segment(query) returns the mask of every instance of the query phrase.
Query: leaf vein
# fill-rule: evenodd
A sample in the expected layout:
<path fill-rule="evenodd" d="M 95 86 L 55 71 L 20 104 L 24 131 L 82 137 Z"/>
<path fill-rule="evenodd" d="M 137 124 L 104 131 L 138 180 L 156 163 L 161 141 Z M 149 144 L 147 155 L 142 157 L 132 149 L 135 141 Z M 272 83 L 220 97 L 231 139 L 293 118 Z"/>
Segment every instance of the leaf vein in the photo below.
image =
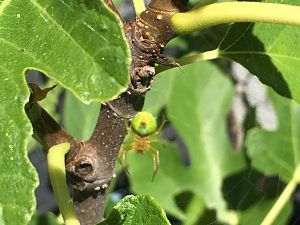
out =
<path fill-rule="evenodd" d="M 12 1 L 10 0 L 4 0 L 0 6 L 0 16 L 8 5 L 9 7 L 9 3 Z"/>
<path fill-rule="evenodd" d="M 49 14 L 45 9 L 45 8 L 36 2 L 35 1 L 31 1 L 32 4 L 40 10 L 46 15 L 47 15 L 52 22 L 67 36 L 70 40 L 78 46 L 81 51 L 87 55 L 91 59 L 93 63 L 98 65 L 98 64 L 89 52 L 88 52 L 72 37 L 57 21 L 51 16 Z M 121 86 L 123 85 L 114 77 L 110 74 L 108 72 L 109 77 L 112 79 Z M 107 72 L 106 70 L 105 72 Z"/>

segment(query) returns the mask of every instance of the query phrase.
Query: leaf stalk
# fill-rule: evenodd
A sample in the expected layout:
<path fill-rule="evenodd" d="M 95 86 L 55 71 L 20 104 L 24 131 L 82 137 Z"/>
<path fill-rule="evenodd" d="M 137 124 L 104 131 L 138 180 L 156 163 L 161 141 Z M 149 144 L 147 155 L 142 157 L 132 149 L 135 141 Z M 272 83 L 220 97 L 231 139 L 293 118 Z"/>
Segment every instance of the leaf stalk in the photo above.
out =
<path fill-rule="evenodd" d="M 186 56 L 179 59 L 175 62 L 178 62 L 181 66 L 196 62 L 196 61 L 200 61 L 209 60 L 215 59 L 220 57 L 220 53 L 218 48 L 210 51 L 209 51 L 198 53 L 191 55 Z"/>
<path fill-rule="evenodd" d="M 260 225 L 269 225 L 273 224 L 273 223 L 281 211 L 288 201 L 295 190 L 297 186 L 300 182 L 300 165 L 298 165 L 294 173 L 293 177 L 285 188 L 282 193 L 279 197 L 276 202 L 266 216 Z"/>
<path fill-rule="evenodd" d="M 59 206 L 60 211 L 66 225 L 80 225 L 79 221 L 77 218 L 68 189 L 66 179 L 65 160 L 65 156 L 69 151 L 70 147 L 70 143 L 66 142 L 60 144 L 52 146 L 49 150 L 47 155 L 48 167 L 51 182 L 55 196 Z"/>
<path fill-rule="evenodd" d="M 144 0 L 133 0 L 134 9 L 135 9 L 136 16 L 139 16 L 142 12 L 146 10 L 146 9 L 145 5 Z"/>
<path fill-rule="evenodd" d="M 200 61 L 211 60 L 216 59 L 220 57 L 220 51 L 218 48 L 216 49 L 204 52 L 188 55 L 176 60 L 177 63 L 181 66 L 182 66 Z M 172 68 L 160 65 L 161 66 L 156 67 L 156 73 L 158 74 L 166 70 L 172 69 Z"/>
<path fill-rule="evenodd" d="M 251 2 L 226 2 L 224 3 L 216 3 L 197 7 L 191 11 L 178 13 L 174 14 L 171 19 L 172 25 L 175 31 L 179 34 L 197 31 L 205 28 L 211 26 L 228 23 L 243 22 L 257 22 L 278 24 L 295 25 L 300 26 L 300 7 L 291 5 L 271 3 Z"/>

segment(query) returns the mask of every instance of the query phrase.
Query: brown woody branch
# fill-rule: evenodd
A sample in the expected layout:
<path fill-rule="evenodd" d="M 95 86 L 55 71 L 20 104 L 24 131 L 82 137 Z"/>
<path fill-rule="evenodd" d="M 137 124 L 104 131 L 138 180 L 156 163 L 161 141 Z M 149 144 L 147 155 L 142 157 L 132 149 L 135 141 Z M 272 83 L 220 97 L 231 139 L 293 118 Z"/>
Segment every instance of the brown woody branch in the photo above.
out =
<path fill-rule="evenodd" d="M 176 62 L 162 55 L 162 53 L 167 43 L 176 36 L 176 34 L 171 25 L 171 18 L 175 13 L 185 11 L 187 10 L 187 0 L 152 0 L 148 8 L 137 17 L 131 21 L 125 23 L 124 30 L 130 46 L 131 50 L 132 61 L 130 75 L 131 73 L 131 82 L 130 89 L 139 93 L 144 93 L 150 89 L 153 83 L 156 72 L 155 71 L 155 64 L 159 64 L 173 67 L 179 66 Z"/>
<path fill-rule="evenodd" d="M 136 96 L 126 92 L 119 98 L 107 104 L 102 104 L 97 124 L 92 136 L 88 141 L 84 142 L 78 141 L 65 132 L 55 120 L 37 103 L 28 103 L 26 106 L 26 112 L 33 126 L 34 136 L 44 147 L 47 151 L 51 146 L 68 141 L 71 145 L 69 153 L 66 158 L 66 167 L 68 179 L 72 186 L 74 191 L 73 200 L 78 217 L 82 225 L 89 225 L 101 222 L 105 206 L 105 201 L 106 191 L 114 174 L 117 155 L 126 133 L 124 118 L 131 118 L 135 110 L 141 110 L 142 102 L 138 107 L 135 101 L 132 107 L 131 104 L 132 100 L 136 100 Z M 109 106 L 110 105 L 114 106 L 115 111 Z"/>

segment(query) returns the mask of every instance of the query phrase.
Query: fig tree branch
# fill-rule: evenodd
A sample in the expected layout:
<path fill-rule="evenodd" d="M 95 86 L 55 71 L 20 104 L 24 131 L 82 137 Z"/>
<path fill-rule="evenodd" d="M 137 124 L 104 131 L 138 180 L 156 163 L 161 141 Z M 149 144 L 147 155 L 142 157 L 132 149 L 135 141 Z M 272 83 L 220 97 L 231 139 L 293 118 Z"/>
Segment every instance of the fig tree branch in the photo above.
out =
<path fill-rule="evenodd" d="M 105 205 L 106 191 L 112 178 L 114 177 L 116 159 L 121 145 L 126 134 L 124 118 L 133 116 L 135 110 L 142 110 L 138 107 L 136 102 L 132 103 L 136 98 L 135 96 L 126 92 L 117 99 L 109 103 L 102 105 L 98 121 L 92 136 L 89 140 L 84 142 L 76 140 L 65 131 L 60 126 L 37 102 L 28 102 L 25 107 L 28 116 L 33 126 L 34 136 L 44 147 L 46 151 L 53 146 L 66 142 L 70 143 L 70 150 L 66 157 L 66 164 L 67 178 L 74 190 L 73 201 L 76 212 L 81 225 L 91 225 L 96 224 L 102 221 Z M 143 101 L 136 101 L 139 102 L 143 104 Z"/>
<path fill-rule="evenodd" d="M 171 18 L 175 13 L 187 11 L 187 0 L 152 0 L 147 8 L 137 17 L 130 21 L 125 23 L 124 29 L 131 51 L 132 60 L 130 73 L 131 79 L 131 83 L 129 87 L 130 91 L 143 94 L 151 88 L 156 74 L 155 67 L 156 64 L 172 67 L 179 66 L 176 62 L 164 56 L 162 53 L 167 43 L 177 35 L 171 25 Z"/>

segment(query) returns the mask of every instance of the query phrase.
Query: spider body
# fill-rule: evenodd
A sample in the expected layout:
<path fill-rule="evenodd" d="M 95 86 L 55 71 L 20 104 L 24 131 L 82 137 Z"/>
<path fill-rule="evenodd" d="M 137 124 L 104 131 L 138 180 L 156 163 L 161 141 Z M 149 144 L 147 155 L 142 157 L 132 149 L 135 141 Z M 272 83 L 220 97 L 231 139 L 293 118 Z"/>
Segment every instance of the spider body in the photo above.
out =
<path fill-rule="evenodd" d="M 151 146 L 150 145 L 150 140 L 149 142 L 148 138 L 136 136 L 131 144 L 131 148 L 138 152 L 139 153 L 143 153 L 143 152 L 148 150 Z"/>
<path fill-rule="evenodd" d="M 151 113 L 147 112 L 138 112 L 134 117 L 132 121 L 131 128 L 134 133 L 142 137 L 149 136 L 156 132 L 157 130 L 157 124 L 155 119 Z"/>
<path fill-rule="evenodd" d="M 151 113 L 147 112 L 138 112 L 134 117 L 131 123 L 131 127 L 127 127 L 128 134 L 124 142 L 121 147 L 119 155 L 119 160 L 122 166 L 125 168 L 126 153 L 131 150 L 133 150 L 139 153 L 149 152 L 153 158 L 153 169 L 154 167 L 153 178 L 156 174 L 159 166 L 159 151 L 151 145 L 155 142 L 161 142 L 159 135 L 161 129 L 164 123 L 157 129 L 157 124 L 155 119 Z"/>

